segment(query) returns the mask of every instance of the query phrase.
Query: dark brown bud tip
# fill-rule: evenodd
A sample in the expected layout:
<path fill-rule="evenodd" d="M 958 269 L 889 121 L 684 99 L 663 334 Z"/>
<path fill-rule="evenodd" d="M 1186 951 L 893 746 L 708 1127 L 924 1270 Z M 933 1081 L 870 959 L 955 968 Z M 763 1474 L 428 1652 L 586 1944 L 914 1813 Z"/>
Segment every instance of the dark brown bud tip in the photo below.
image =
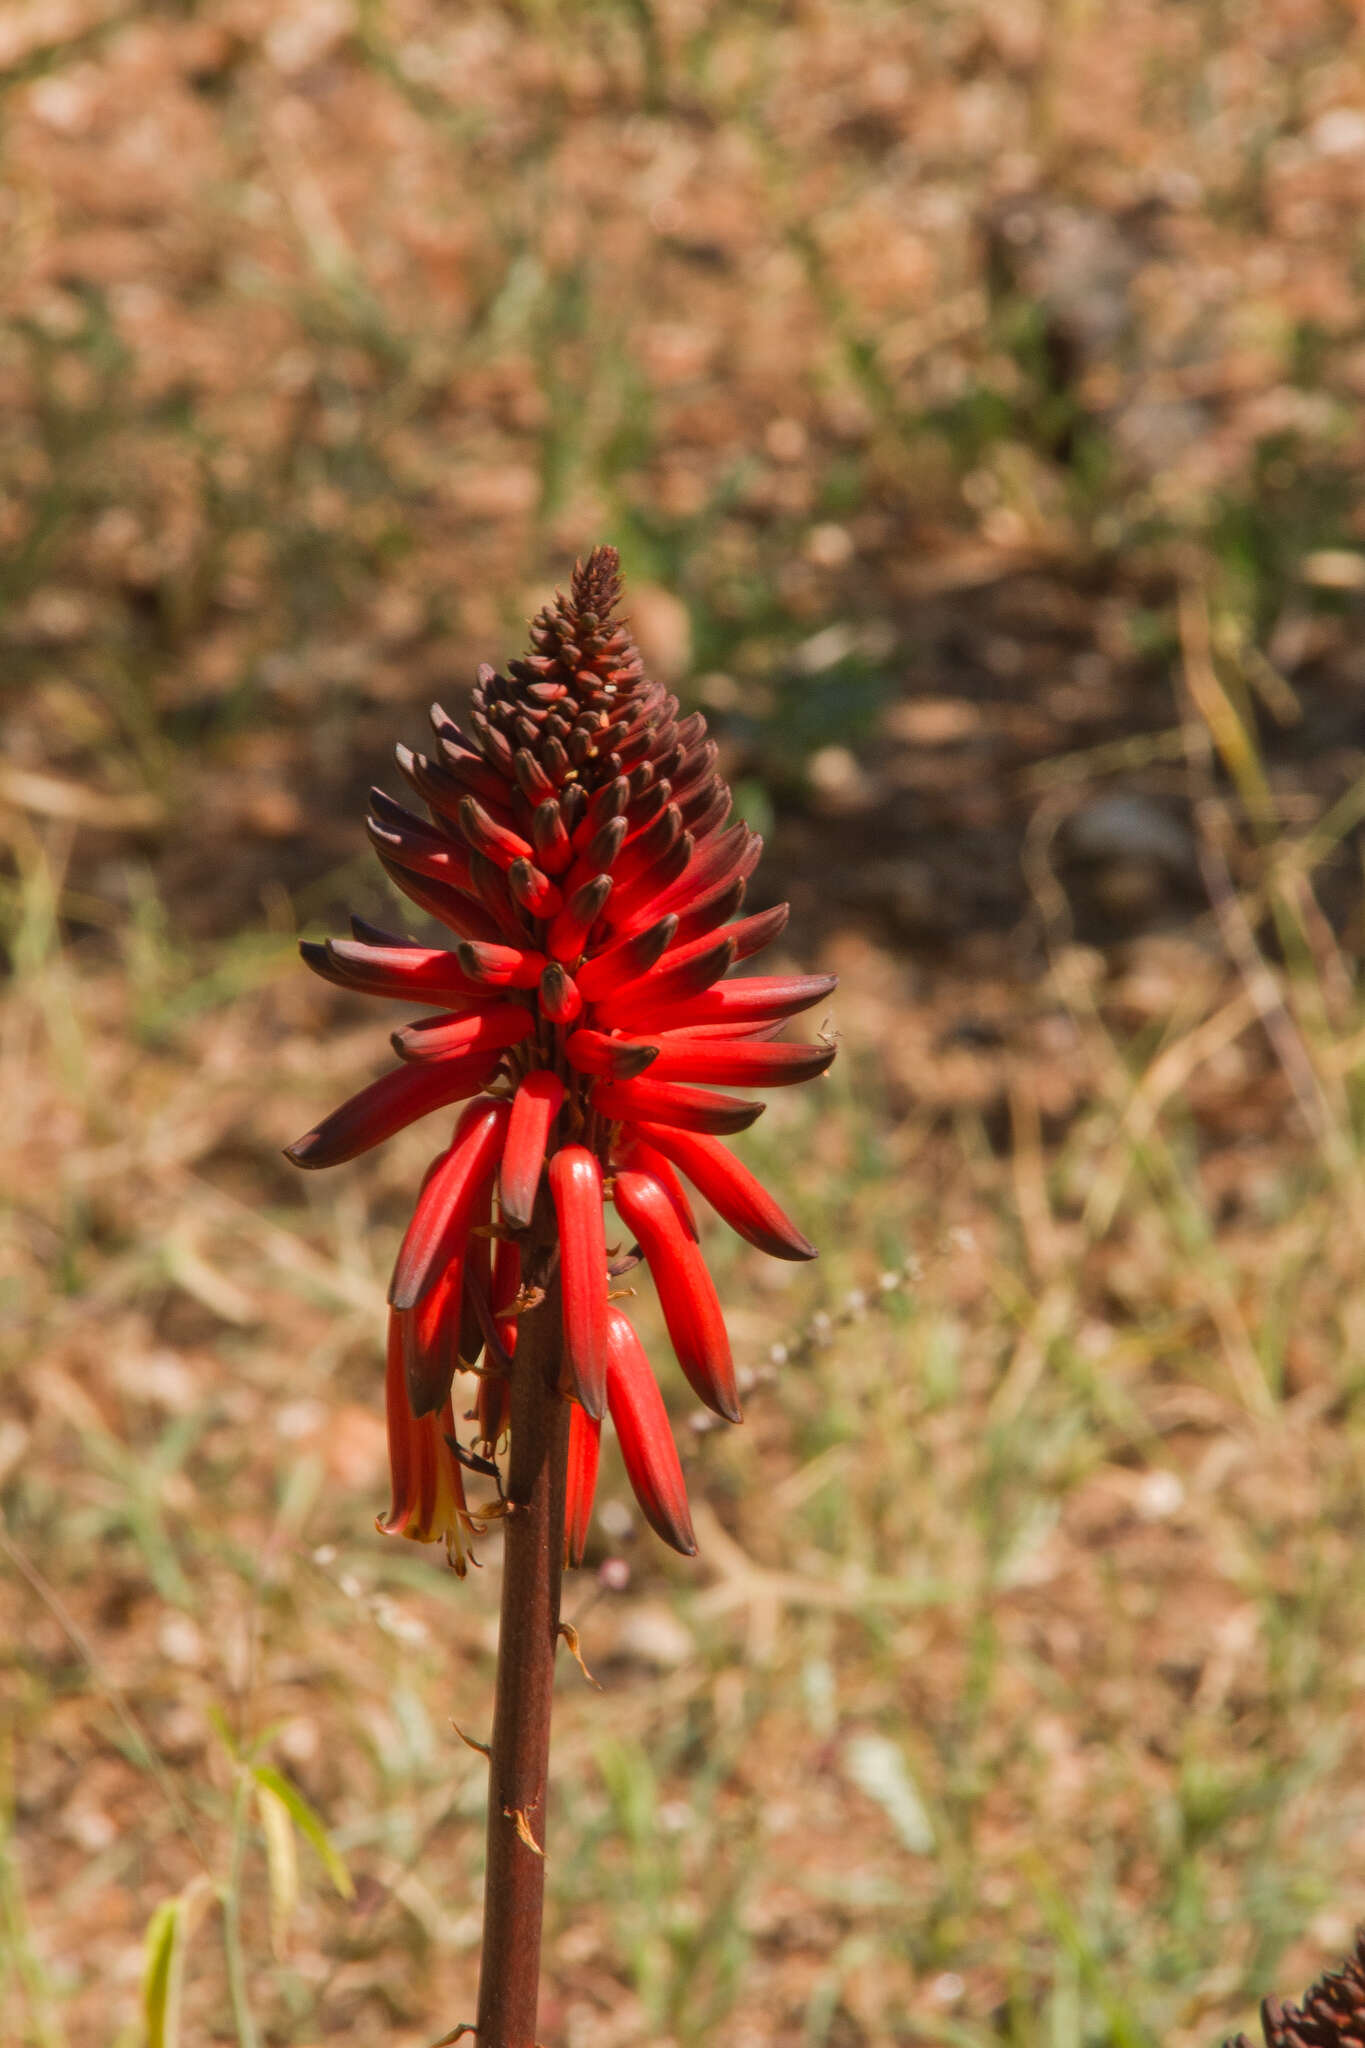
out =
<path fill-rule="evenodd" d="M 391 933 L 353 914 L 349 920 L 354 939 L 360 943 L 372 946 L 405 948 L 417 950 L 417 942 L 404 935 Z"/>
<path fill-rule="evenodd" d="M 324 1166 L 331 1162 L 326 1159 L 312 1156 L 322 1148 L 317 1131 L 311 1131 L 283 1149 L 283 1156 L 295 1166 L 306 1170 Z"/>

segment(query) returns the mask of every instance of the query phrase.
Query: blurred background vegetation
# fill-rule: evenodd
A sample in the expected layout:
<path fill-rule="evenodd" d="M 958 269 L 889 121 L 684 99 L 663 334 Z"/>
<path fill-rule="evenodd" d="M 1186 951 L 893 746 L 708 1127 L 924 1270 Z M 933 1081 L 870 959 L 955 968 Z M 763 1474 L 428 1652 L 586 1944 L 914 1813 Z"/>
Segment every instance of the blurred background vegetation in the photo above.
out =
<path fill-rule="evenodd" d="M 393 920 L 359 826 L 364 792 L 438 695 L 456 715 L 475 664 L 517 651 L 527 613 L 595 540 L 622 548 L 635 628 L 655 671 L 712 719 L 743 812 L 770 840 L 756 900 L 792 899 L 791 956 L 839 970 L 843 1057 L 814 1102 L 777 1102 L 744 1146 L 827 1250 L 818 1268 L 765 1271 L 740 1247 L 715 1245 L 752 1399 L 742 1433 L 706 1434 L 674 1385 L 703 1551 L 694 1567 L 656 1554 L 612 1477 L 592 1563 L 628 1561 L 624 1593 L 585 1572 L 568 1605 L 606 1694 L 562 1685 L 544 2040 L 571 2048 L 990 2048 L 1196 2048 L 1333 1959 L 1365 1908 L 1364 1309 L 1359 958 L 1365 777 L 1362 223 L 1365 111 L 1359 9 L 1327 0 L 504 0 L 9 0 L 0 22 L 0 898 L 10 973 L 0 1003 L 7 1228 L 1 1247 L 0 2039 L 18 2044 L 427 2042 L 469 2014 L 476 1966 L 483 1767 L 449 1727 L 486 1728 L 498 1553 L 465 1585 L 369 1528 L 385 1497 L 378 1344 L 384 1274 L 428 1143 L 418 1131 L 314 1188 L 287 1173 L 277 1148 L 383 1064 L 383 1014 L 306 980 L 293 941 L 355 910 Z"/>

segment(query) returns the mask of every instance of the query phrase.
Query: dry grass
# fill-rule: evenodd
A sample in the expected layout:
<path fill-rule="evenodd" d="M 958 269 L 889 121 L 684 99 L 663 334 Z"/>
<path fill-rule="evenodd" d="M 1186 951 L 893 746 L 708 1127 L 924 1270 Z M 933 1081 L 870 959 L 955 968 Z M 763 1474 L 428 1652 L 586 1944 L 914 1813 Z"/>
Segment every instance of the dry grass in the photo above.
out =
<path fill-rule="evenodd" d="M 559 1707 L 544 2040 L 568 2048 L 1204 2047 L 1342 1951 L 1365 1899 L 1361 1053 L 1362 696 L 1356 232 L 1364 127 L 1355 54 L 1330 6 L 657 6 L 71 5 L 5 13 L 0 384 L 5 939 L 0 1604 L 0 2041 L 36 2048 L 142 2043 L 149 1955 L 176 1977 L 184 2042 L 424 2044 L 472 2010 L 482 1841 L 482 1735 L 490 1703 L 498 1547 L 465 1585 L 370 1527 L 385 1488 L 378 1354 L 384 1276 L 427 1146 L 419 1131 L 316 1185 L 289 1174 L 278 1148 L 376 1065 L 386 1021 L 296 967 L 296 929 L 383 900 L 358 853 L 358 793 L 431 691 L 508 648 L 529 595 L 599 533 L 623 545 L 651 658 L 714 716 L 747 811 L 776 825 L 770 890 L 794 893 L 793 953 L 839 970 L 843 1055 L 827 1085 L 775 1103 L 745 1145 L 825 1251 L 816 1269 L 774 1268 L 716 1237 L 715 1261 L 751 1382 L 745 1430 L 709 1433 L 679 1408 L 702 1554 L 686 1566 L 640 1536 L 620 1475 L 608 1474 L 595 1557 L 628 1560 L 624 1592 L 584 1571 L 569 1600 L 600 1695 L 566 1662 Z"/>

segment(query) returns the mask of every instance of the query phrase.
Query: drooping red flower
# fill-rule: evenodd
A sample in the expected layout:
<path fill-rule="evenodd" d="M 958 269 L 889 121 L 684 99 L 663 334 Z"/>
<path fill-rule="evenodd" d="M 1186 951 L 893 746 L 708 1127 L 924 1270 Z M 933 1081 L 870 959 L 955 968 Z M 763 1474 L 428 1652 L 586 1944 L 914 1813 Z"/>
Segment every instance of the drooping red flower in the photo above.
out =
<path fill-rule="evenodd" d="M 825 1071 L 835 1048 L 779 1041 L 784 1021 L 830 994 L 832 976 L 728 976 L 784 929 L 787 907 L 740 915 L 762 840 L 737 821 L 700 713 L 680 718 L 677 700 L 648 678 L 626 625 L 614 616 L 620 593 L 617 553 L 601 547 L 575 569 L 571 587 L 532 622 L 532 651 L 504 675 L 480 668 L 467 734 L 434 707 L 435 754 L 396 750 L 399 768 L 429 813 L 424 819 L 375 790 L 369 830 L 383 867 L 398 888 L 453 936 L 437 947 L 353 923 L 353 939 L 301 946 L 306 964 L 332 983 L 434 1010 L 392 1035 L 400 1063 L 291 1146 L 287 1156 L 307 1169 L 342 1163 L 432 1112 L 464 1102 L 449 1146 L 432 1162 L 393 1270 L 387 1400 L 394 1503 L 380 1527 L 425 1541 L 441 1538 L 461 1571 L 471 1530 L 450 1398 L 455 1372 L 481 1364 L 472 1456 L 494 1459 L 504 1439 L 520 1280 L 519 1242 L 540 1203 L 551 1204 L 559 1241 L 565 1356 L 573 1399 L 565 1544 L 572 1562 L 582 1559 L 591 1515 L 602 1416 L 610 1412 L 632 1485 L 650 1526 L 682 1553 L 695 1551 L 682 1474 L 659 1390 L 633 1328 L 610 1299 L 605 1197 L 650 1266 L 678 1361 L 699 1398 L 724 1418 L 741 1419 L 731 1350 L 684 1180 L 749 1242 L 778 1258 L 810 1259 L 815 1249 L 719 1138 L 748 1127 L 764 1106 L 717 1091 L 791 1085 Z"/>

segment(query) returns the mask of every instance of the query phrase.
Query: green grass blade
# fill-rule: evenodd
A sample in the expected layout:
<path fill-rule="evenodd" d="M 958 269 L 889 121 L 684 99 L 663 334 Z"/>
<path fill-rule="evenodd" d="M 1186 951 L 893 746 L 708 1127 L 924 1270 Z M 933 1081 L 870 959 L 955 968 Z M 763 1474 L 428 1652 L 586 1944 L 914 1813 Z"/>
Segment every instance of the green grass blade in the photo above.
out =
<path fill-rule="evenodd" d="M 162 1902 L 153 1914 L 146 1937 L 146 1960 L 143 1984 L 143 2010 L 147 2048 L 178 2048 L 185 1939 L 185 1902 L 180 1896 Z"/>
<path fill-rule="evenodd" d="M 300 1832 L 315 1850 L 339 1894 L 348 1899 L 353 1896 L 354 1886 L 344 1861 L 332 1842 L 323 1821 L 300 1791 L 276 1768 L 268 1764 L 257 1764 L 252 1769 L 257 1786 L 278 1800 Z"/>

